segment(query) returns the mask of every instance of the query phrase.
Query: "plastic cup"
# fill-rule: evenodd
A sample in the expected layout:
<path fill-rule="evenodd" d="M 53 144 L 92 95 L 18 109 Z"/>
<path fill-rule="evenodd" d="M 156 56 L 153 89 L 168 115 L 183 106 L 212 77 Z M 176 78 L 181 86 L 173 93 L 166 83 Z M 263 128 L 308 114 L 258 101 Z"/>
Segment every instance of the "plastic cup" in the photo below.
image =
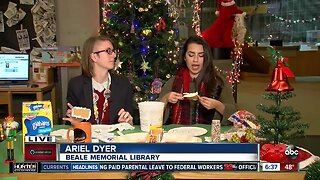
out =
<path fill-rule="evenodd" d="M 147 132 L 149 131 L 151 125 L 152 126 L 162 126 L 163 120 L 164 104 L 163 102 L 153 101 L 144 101 L 146 102 L 142 102 L 138 103 L 140 118 L 140 122 L 141 130 Z"/>

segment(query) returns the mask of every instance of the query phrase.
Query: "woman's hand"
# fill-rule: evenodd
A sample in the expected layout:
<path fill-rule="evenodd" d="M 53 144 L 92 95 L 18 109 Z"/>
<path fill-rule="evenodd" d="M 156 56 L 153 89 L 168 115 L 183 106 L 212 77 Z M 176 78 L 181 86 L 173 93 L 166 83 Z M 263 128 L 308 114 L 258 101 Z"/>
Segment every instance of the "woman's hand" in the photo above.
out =
<path fill-rule="evenodd" d="M 133 125 L 133 118 L 130 113 L 126 111 L 122 108 L 118 113 L 119 119 L 118 117 L 118 121 L 119 123 L 124 122 L 128 123 L 132 125 Z"/>
<path fill-rule="evenodd" d="M 68 121 L 72 124 L 79 122 L 83 121 L 82 120 L 71 116 L 72 111 L 73 107 L 74 106 L 69 103 L 67 103 L 67 104 L 69 108 L 66 112 L 66 114 L 67 118 L 61 118 L 65 121 Z"/>
<path fill-rule="evenodd" d="M 167 103 L 169 102 L 170 103 L 174 104 L 178 102 L 179 100 L 183 100 L 183 95 L 180 93 L 174 92 L 170 92 L 168 93 L 162 98 L 162 102 Z"/>
<path fill-rule="evenodd" d="M 219 111 L 222 115 L 223 114 L 225 107 L 223 103 L 215 99 L 206 97 L 204 96 L 198 96 L 198 99 L 201 104 L 206 108 L 209 110 L 211 109 L 215 109 Z"/>

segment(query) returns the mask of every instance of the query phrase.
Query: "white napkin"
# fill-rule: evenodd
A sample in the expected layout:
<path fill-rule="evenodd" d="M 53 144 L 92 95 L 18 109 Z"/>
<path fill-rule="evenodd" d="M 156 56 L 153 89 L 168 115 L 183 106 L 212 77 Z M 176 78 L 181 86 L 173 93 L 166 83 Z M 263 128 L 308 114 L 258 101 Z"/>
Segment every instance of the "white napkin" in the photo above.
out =
<path fill-rule="evenodd" d="M 115 135 L 113 134 L 115 133 L 94 133 L 96 134 L 92 134 L 92 137 L 99 139 L 100 141 L 107 142 L 111 142 Z"/>
<path fill-rule="evenodd" d="M 128 123 L 120 123 L 113 125 L 117 128 L 115 129 L 119 129 L 117 130 L 121 132 L 124 130 L 132 130 L 135 128 L 133 126 Z"/>
<path fill-rule="evenodd" d="M 93 132 L 92 136 L 104 142 L 111 142 L 115 136 L 115 133 L 102 133 L 103 131 L 99 132 Z M 110 125 L 113 126 L 112 129 L 116 130 L 117 134 L 122 135 L 123 135 L 122 131 L 125 130 L 130 130 L 134 129 L 134 127 L 128 123 L 117 123 L 119 124 Z"/>

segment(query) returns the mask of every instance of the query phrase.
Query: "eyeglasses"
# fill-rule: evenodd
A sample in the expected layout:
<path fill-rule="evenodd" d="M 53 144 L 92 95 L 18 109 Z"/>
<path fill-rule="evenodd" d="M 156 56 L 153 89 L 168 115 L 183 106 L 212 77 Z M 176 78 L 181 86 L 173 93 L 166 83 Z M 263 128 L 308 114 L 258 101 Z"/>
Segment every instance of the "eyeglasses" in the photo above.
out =
<path fill-rule="evenodd" d="M 92 53 L 97 54 L 98 54 L 102 52 L 106 52 L 107 54 L 112 55 L 112 53 L 118 54 L 117 50 L 115 49 L 108 48 L 108 49 L 97 51 Z"/>

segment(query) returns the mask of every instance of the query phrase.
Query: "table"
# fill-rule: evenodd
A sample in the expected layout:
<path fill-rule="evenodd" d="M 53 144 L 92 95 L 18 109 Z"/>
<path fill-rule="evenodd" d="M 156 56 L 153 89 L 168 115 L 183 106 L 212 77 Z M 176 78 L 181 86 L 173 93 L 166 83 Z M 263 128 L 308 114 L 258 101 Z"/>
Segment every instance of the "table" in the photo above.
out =
<path fill-rule="evenodd" d="M 304 170 L 300 172 L 291 173 L 269 172 L 174 172 L 173 174 L 176 179 L 269 179 L 304 179 L 305 174 Z M 18 177 L 18 179 L 76 179 L 125 179 L 127 174 L 126 172 L 110 172 L 80 173 L 61 173 L 50 173 L 28 174 L 24 173 L 14 174 L 8 174 L 8 165 L 0 165 L 0 177 Z M 19 132 L 15 146 L 15 159 L 19 162 L 23 162 L 24 158 L 22 154 L 22 136 Z M 198 124 L 192 125 L 196 127 L 201 127 L 207 129 L 208 133 L 200 137 L 204 139 L 205 136 L 210 136 L 210 125 Z M 123 134 L 133 133 L 137 132 L 141 132 L 139 126 L 135 126 L 135 130 L 127 130 L 123 131 Z M 181 127 L 181 125 L 167 125 L 163 127 L 165 131 L 177 127 Z M 65 128 L 64 129 L 71 127 L 67 125 L 54 125 L 54 130 Z M 4 161 L 6 157 L 6 153 L 0 153 L 0 164 Z M 0 142 L 0 151 L 3 152 L 6 148 L 5 142 Z M 221 128 L 221 133 L 227 130 L 231 127 L 223 126 Z"/>
<path fill-rule="evenodd" d="M 38 101 L 42 101 L 43 99 L 44 94 L 50 92 L 52 106 L 54 114 L 56 111 L 56 89 L 54 84 L 51 84 L 47 85 L 39 85 L 39 87 L 32 88 L 30 87 L 18 87 L 20 86 L 14 87 L 0 87 L 0 104 L 7 104 L 8 106 L 8 115 L 14 116 L 13 115 L 13 95 L 18 94 L 35 94 L 36 96 L 36 100 Z"/>

